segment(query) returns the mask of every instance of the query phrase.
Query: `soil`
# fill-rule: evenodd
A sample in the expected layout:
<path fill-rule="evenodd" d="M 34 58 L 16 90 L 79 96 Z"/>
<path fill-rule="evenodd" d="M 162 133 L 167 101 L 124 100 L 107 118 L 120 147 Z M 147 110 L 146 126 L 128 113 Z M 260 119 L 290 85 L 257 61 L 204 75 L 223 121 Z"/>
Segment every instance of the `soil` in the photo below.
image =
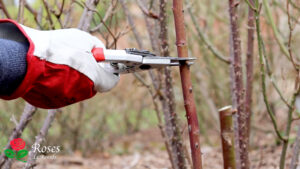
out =
<path fill-rule="evenodd" d="M 87 157 L 83 157 L 81 153 L 77 152 L 71 155 L 61 155 L 55 156 L 55 159 L 38 159 L 38 164 L 36 169 L 170 169 L 171 167 L 168 157 L 163 145 L 163 140 L 160 136 L 158 129 L 151 129 L 142 131 L 116 139 L 113 144 L 113 148 L 121 145 L 122 148 L 126 147 L 126 151 L 122 153 L 104 152 L 99 152 Z M 281 150 L 281 146 L 275 146 L 270 143 L 272 137 L 265 136 L 262 142 L 261 142 L 254 148 L 250 152 L 251 168 L 256 169 L 277 169 L 278 167 Z M 217 144 L 216 146 L 209 146 L 203 145 L 201 148 L 203 155 L 202 157 L 203 161 L 203 168 L 208 169 L 221 169 L 223 164 L 221 147 Z M 15 162 L 12 169 L 18 169 L 23 167 L 24 163 L 19 162 Z M 291 153 L 287 154 L 287 163 L 290 164 Z M 51 156 L 47 156 L 47 158 L 51 158 Z M 292 150 L 290 147 L 289 152 Z"/>

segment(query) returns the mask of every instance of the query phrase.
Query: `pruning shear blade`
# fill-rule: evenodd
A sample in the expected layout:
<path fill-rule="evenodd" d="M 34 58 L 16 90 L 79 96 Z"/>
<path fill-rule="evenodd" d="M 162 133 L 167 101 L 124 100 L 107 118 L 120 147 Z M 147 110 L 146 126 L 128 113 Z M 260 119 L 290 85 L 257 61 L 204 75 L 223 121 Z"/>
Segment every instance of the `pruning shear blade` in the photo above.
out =
<path fill-rule="evenodd" d="M 185 64 L 186 64 L 190 65 L 194 63 L 195 58 L 189 58 L 191 57 L 186 58 L 168 57 L 157 56 L 154 54 L 144 50 L 139 50 L 132 48 L 133 49 L 117 50 L 106 50 L 104 53 L 105 57 L 105 61 L 103 62 L 110 62 L 112 66 L 116 67 L 113 71 L 113 73 L 123 74 L 130 73 L 157 68 L 163 68 L 169 66 L 179 66 Z"/>

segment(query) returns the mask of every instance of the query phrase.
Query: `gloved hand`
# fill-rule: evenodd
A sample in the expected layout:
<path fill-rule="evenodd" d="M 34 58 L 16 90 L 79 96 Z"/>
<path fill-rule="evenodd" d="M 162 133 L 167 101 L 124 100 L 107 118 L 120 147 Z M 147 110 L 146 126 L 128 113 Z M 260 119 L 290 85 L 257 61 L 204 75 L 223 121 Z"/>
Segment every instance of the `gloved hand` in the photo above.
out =
<path fill-rule="evenodd" d="M 29 28 L 19 24 L 11 20 L 0 20 L 0 38 L 3 38 L 18 41 L 22 41 L 26 40 L 30 43 L 27 55 L 27 73 L 22 83 L 12 95 L 8 96 L 0 96 L 1 98 L 8 99 L 14 99 L 18 97 L 22 97 L 31 104 L 38 107 L 50 109 L 62 107 L 80 101 L 93 97 L 97 92 L 106 92 L 113 88 L 119 82 L 119 76 L 111 73 L 105 69 L 111 65 L 107 63 L 97 63 L 91 51 L 96 47 L 105 49 L 103 43 L 95 37 L 85 32 L 75 29 L 67 29 L 48 31 L 41 31 Z M 17 29 L 14 31 L 10 28 L 13 24 Z M 6 36 L 1 37 L 2 33 Z"/>

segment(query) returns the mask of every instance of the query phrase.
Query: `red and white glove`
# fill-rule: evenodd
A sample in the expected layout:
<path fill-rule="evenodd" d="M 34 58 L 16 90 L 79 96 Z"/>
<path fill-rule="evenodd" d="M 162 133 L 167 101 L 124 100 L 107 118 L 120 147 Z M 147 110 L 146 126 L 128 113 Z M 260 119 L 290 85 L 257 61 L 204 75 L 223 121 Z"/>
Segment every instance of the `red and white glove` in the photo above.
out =
<path fill-rule="evenodd" d="M 119 82 L 119 76 L 111 73 L 106 68 L 112 69 L 108 63 L 98 63 L 91 52 L 95 48 L 102 48 L 105 50 L 103 43 L 95 37 L 83 31 L 76 29 L 65 29 L 49 31 L 39 31 L 19 24 L 12 20 L 5 19 L 0 21 L 0 23 L 9 23 L 13 24 L 19 29 L 21 33 L 28 41 L 30 45 L 27 55 L 27 72 L 25 77 L 21 84 L 13 94 L 9 96 L 0 96 L 1 98 L 9 100 L 21 97 L 33 105 L 42 108 L 51 109 L 63 107 L 92 97 L 98 92 L 106 92 L 113 88 Z M 20 32 L 11 32 L 12 36 L 7 38 L 14 40 L 18 40 L 22 37 L 14 36 Z"/>

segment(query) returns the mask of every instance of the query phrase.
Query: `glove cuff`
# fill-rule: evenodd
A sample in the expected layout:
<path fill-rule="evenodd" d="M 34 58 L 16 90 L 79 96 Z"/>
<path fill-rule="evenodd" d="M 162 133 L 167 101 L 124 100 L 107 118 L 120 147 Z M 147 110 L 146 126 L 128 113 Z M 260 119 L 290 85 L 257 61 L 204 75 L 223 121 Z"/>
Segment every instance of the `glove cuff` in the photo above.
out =
<path fill-rule="evenodd" d="M 96 91 L 104 92 L 109 90 L 116 85 L 120 78 L 104 70 L 97 62 L 91 52 L 94 47 L 104 47 L 103 43 L 87 33 L 76 29 L 66 29 L 47 31 L 39 31 L 19 24 L 12 20 L 4 19 L 0 21 L 0 36 L 4 34 L 3 38 L 9 39 L 15 41 L 24 40 L 29 43 L 29 49 L 26 56 L 27 64 L 27 72 L 24 79 L 21 84 L 14 93 L 8 96 L 0 96 L 0 98 L 9 100 L 21 97 L 31 104 L 40 108 L 53 109 L 62 107 L 93 97 L 96 93 Z M 4 28 L 6 24 L 12 26 L 18 31 L 7 32 L 8 28 Z"/>
<path fill-rule="evenodd" d="M 94 90 L 94 82 L 97 80 L 98 76 L 107 75 L 104 73 L 98 73 L 99 66 L 94 58 L 91 54 L 94 42 L 90 40 L 91 35 L 81 32 L 78 30 L 74 29 L 51 31 L 40 31 L 26 27 L 10 19 L 0 20 L 0 35 L 3 38 L 15 41 L 26 41 L 29 43 L 29 47 L 26 58 L 27 64 L 27 71 L 25 76 L 19 87 L 10 95 L 6 96 L 0 96 L 1 99 L 12 100 L 21 97 L 34 106 L 47 109 L 54 109 L 66 106 L 92 97 L 96 94 L 96 90 Z M 13 27 L 16 31 L 7 32 L 7 25 Z M 84 38 L 86 40 L 82 43 L 74 44 L 73 42 L 79 42 Z M 72 39 L 73 37 L 78 39 Z"/>
<path fill-rule="evenodd" d="M 8 100 L 17 99 L 15 98 L 21 97 L 27 92 L 30 90 L 33 83 L 43 71 L 42 67 L 42 62 L 39 62 L 39 59 L 33 56 L 34 47 L 33 43 L 24 30 L 21 26 L 21 25 L 14 21 L 15 20 L 7 19 L 0 19 L 0 30 L 2 33 L 2 38 L 19 42 L 21 41 L 22 42 L 27 41 L 29 44 L 29 46 L 26 57 L 27 65 L 27 72 L 23 80 L 19 86 L 12 94 L 8 95 L 0 95 L 0 98 Z M 8 33 L 5 32 L 8 28 L 5 27 L 8 25 L 3 23 L 10 23 L 9 26 L 13 26 L 16 28 L 14 32 L 11 31 L 11 28 Z M 41 68 L 42 69 L 37 69 L 37 68 Z"/>
<path fill-rule="evenodd" d="M 25 76 L 27 67 L 26 54 L 27 56 L 28 44 L 26 43 L 21 43 L 14 41 L 0 38 L 0 76 L 0 94 L 3 95 L 9 95 L 13 93 L 18 87 L 21 83 Z"/>

